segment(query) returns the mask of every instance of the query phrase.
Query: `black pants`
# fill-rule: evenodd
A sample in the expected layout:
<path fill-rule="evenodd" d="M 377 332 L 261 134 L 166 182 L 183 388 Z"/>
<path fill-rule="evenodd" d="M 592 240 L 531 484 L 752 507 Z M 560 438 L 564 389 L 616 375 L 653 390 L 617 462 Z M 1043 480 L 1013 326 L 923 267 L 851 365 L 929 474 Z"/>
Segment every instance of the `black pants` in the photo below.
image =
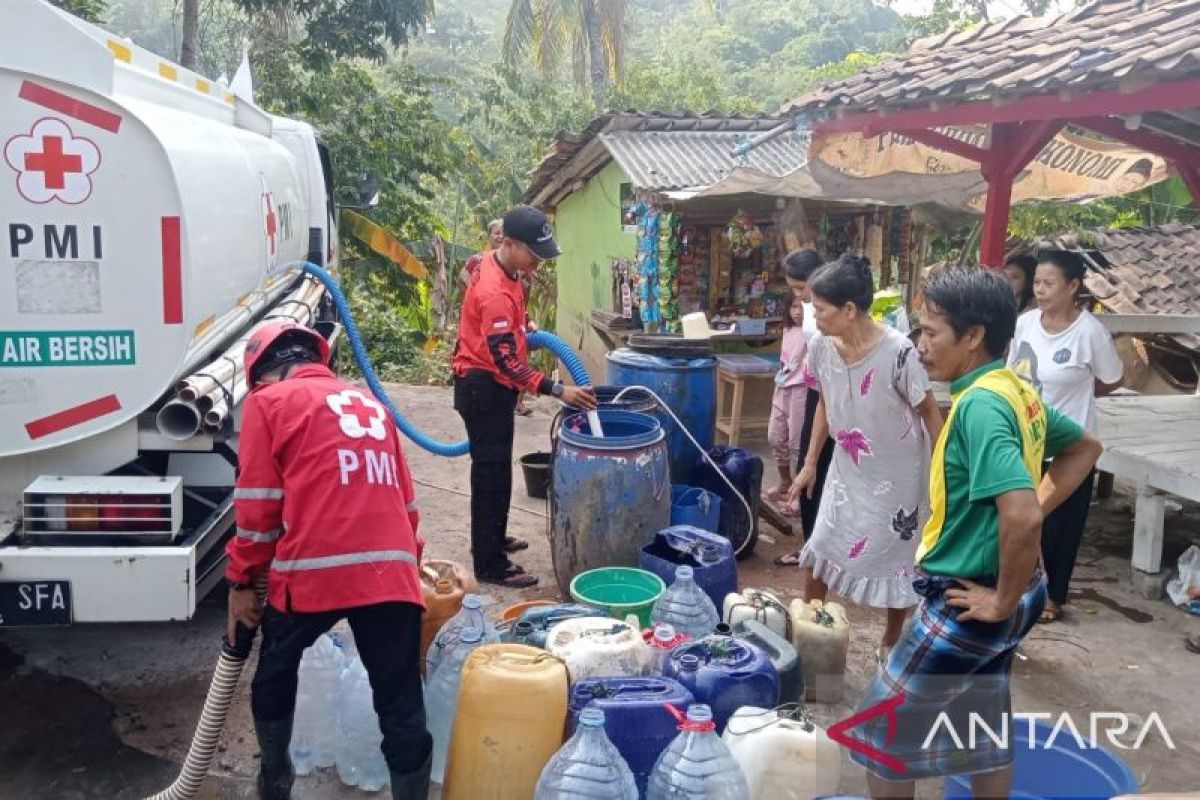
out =
<path fill-rule="evenodd" d="M 432 738 L 427 731 L 420 672 L 419 650 L 421 610 L 415 603 L 389 602 L 356 608 L 316 613 L 284 613 L 268 605 L 262 620 L 262 639 L 257 669 L 252 682 L 252 708 L 255 719 L 271 722 L 291 718 L 295 709 L 299 666 L 303 651 L 342 618 L 349 620 L 359 654 L 368 673 L 383 738 L 381 748 L 390 769 L 399 773 L 409 773 L 419 769 L 432 749 Z"/>
<path fill-rule="evenodd" d="M 503 577 L 510 564 L 503 548 L 506 536 L 512 489 L 512 469 L 515 422 L 514 414 L 519 392 L 499 385 L 486 371 L 474 370 L 454 381 L 454 407 L 464 421 L 470 445 L 471 467 L 471 545 L 475 575 L 482 577 Z"/>
<path fill-rule="evenodd" d="M 818 459 L 816 477 L 811 499 L 802 494 L 799 503 L 799 510 L 803 531 L 806 538 L 812 535 L 815 525 L 826 476 L 832 459 L 834 444 L 831 437 L 821 444 L 822 449 Z M 819 392 L 809 389 L 806 395 L 806 413 L 800 436 L 799 458 L 796 469 L 797 475 L 802 468 L 810 445 L 816 409 L 820 398 Z"/>
<path fill-rule="evenodd" d="M 1044 519 L 1042 531 L 1041 544 L 1045 570 L 1047 574 L 1049 599 L 1060 606 L 1066 602 L 1071 577 L 1075 566 L 1079 548 L 1086 525 L 1096 474 L 1093 469 L 1077 489 L 1057 508 Z"/>

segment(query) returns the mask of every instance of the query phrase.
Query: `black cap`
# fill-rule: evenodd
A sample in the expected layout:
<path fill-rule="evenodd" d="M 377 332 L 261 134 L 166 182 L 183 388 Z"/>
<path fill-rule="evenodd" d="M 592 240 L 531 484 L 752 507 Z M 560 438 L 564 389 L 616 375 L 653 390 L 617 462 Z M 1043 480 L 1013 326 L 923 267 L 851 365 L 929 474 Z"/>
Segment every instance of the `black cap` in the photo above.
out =
<path fill-rule="evenodd" d="M 562 252 L 554 238 L 553 230 L 545 214 L 532 206 L 519 205 L 505 214 L 502 220 L 504 235 L 527 245 L 537 257 L 543 260 L 557 258 Z"/>

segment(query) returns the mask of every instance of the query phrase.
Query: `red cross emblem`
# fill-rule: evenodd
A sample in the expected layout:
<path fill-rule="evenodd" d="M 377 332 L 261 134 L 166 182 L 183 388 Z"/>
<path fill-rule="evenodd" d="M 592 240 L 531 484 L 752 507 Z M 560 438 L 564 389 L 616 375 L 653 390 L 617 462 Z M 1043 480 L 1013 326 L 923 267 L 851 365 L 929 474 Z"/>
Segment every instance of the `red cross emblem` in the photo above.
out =
<path fill-rule="evenodd" d="M 273 194 L 267 191 L 263 196 L 265 211 L 266 234 L 268 239 L 269 252 L 269 256 L 273 258 L 276 253 L 276 235 L 278 228 L 278 219 L 274 209 Z"/>
<path fill-rule="evenodd" d="M 78 155 L 71 155 L 64 153 L 62 136 L 44 136 L 42 140 L 42 152 L 38 153 L 30 152 L 25 154 L 24 161 L 25 169 L 43 173 L 46 189 L 64 189 L 66 173 L 81 173 L 83 166 L 83 158 Z"/>
<path fill-rule="evenodd" d="M 354 439 L 368 437 L 380 441 L 386 440 L 387 430 L 385 423 L 386 413 L 383 407 L 375 400 L 367 397 L 358 389 L 347 389 L 339 393 L 327 395 L 326 402 L 329 408 L 338 416 L 340 428 L 345 435 Z"/>
<path fill-rule="evenodd" d="M 80 204 L 90 197 L 93 187 L 91 175 L 100 165 L 100 151 L 90 140 L 75 136 L 64 121 L 54 118 L 45 118 L 35 123 L 29 134 L 14 136 L 4 144 L 4 160 L 17 174 L 17 188 L 22 197 L 32 203 L 43 204 L 56 199 L 67 204 Z"/>

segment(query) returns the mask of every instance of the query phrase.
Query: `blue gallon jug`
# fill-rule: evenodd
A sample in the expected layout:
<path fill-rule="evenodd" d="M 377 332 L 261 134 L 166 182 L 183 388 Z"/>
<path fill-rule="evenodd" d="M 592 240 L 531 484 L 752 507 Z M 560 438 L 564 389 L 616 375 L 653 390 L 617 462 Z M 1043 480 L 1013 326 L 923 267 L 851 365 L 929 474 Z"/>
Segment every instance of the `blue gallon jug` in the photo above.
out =
<path fill-rule="evenodd" d="M 657 575 L 669 585 L 674 581 L 676 567 L 681 565 L 692 566 L 694 580 L 713 602 L 717 609 L 721 608 L 726 595 L 737 591 L 737 568 L 731 543 L 722 536 L 692 526 L 680 525 L 664 529 L 642 548 L 639 563 L 640 567 Z"/>
<path fill-rule="evenodd" d="M 754 645 L 766 653 L 775 667 L 780 679 L 780 703 L 798 703 L 804 700 L 804 679 L 799 656 L 793 644 L 759 621 L 752 619 L 747 619 L 738 623 L 733 629 L 733 636 Z"/>
<path fill-rule="evenodd" d="M 736 488 L 736 493 L 707 462 L 692 484 L 716 493 L 721 499 L 719 528 L 717 532 L 732 542 L 736 552 L 746 541 L 749 533 L 750 542 L 738 553 L 741 558 L 753 551 L 758 534 L 758 510 L 762 486 L 763 466 L 762 459 L 743 449 L 718 446 L 709 450 L 709 456 Z M 743 496 L 750 506 L 751 514 L 747 516 L 746 508 L 738 494 Z"/>
<path fill-rule="evenodd" d="M 673 650 L 666 671 L 666 676 L 674 679 L 691 691 L 697 702 L 710 706 L 718 732 L 722 732 L 729 718 L 742 706 L 772 708 L 779 703 L 780 682 L 778 674 L 768 655 L 753 644 L 730 636 L 713 635 L 697 641 L 683 644 Z"/>
<path fill-rule="evenodd" d="M 571 687 L 569 729 L 572 734 L 577 727 L 579 715 L 585 707 L 593 707 L 604 711 L 606 734 L 628 764 L 635 777 L 639 792 L 644 793 L 649 775 L 657 759 L 677 735 L 677 724 L 672 716 L 664 712 L 664 703 L 684 709 L 694 701 L 692 693 L 673 679 L 656 677 L 603 677 L 580 680 Z"/>
<path fill-rule="evenodd" d="M 714 533 L 719 532 L 721 498 L 714 493 L 697 487 L 676 484 L 671 487 L 671 513 L 670 522 L 671 526 L 688 525 Z"/>

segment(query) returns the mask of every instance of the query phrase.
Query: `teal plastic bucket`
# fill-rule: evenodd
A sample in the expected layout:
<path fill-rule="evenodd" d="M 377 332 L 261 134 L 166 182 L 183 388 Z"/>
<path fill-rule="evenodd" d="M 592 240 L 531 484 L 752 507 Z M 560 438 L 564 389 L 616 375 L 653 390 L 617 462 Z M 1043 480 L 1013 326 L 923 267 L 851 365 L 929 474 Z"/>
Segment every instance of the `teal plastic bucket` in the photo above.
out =
<path fill-rule="evenodd" d="M 651 611 L 655 602 L 666 589 L 666 585 L 657 575 L 641 569 L 622 567 L 604 567 L 581 573 L 570 582 L 570 594 L 577 602 L 601 607 L 616 619 L 624 620 L 630 614 L 636 615 L 642 628 L 649 628 Z"/>

